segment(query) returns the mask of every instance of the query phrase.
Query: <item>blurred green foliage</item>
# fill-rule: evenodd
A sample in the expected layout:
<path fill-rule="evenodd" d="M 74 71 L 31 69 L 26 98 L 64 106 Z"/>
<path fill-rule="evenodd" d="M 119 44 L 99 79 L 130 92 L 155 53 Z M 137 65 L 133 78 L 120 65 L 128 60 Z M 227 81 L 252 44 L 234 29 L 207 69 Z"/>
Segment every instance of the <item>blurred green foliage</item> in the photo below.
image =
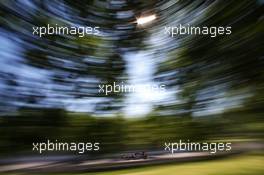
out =
<path fill-rule="evenodd" d="M 0 129 L 1 137 L 0 148 L 1 154 L 17 153 L 24 151 L 31 154 L 32 147 L 32 143 L 41 142 L 46 142 L 48 139 L 52 141 L 58 140 L 60 142 L 101 142 L 101 150 L 96 154 L 117 153 L 132 150 L 162 150 L 165 142 L 174 142 L 178 140 L 204 141 L 217 140 L 244 139 L 261 139 L 263 128 L 258 127 L 258 123 L 247 123 L 236 120 L 230 121 L 216 116 L 209 119 L 199 118 L 195 119 L 178 117 L 162 117 L 151 115 L 145 118 L 129 119 L 121 117 L 93 117 L 86 114 L 78 113 L 69 113 L 60 109 L 42 109 L 36 110 L 22 109 L 19 116 L 9 116 L 1 117 L 0 124 Z"/>
<path fill-rule="evenodd" d="M 6 153 L 26 151 L 30 152 L 32 148 L 32 142 L 40 142 L 48 139 L 68 142 L 95 141 L 101 143 L 101 151 L 97 154 L 102 154 L 139 149 L 161 149 L 165 141 L 189 140 L 196 141 L 240 138 L 263 139 L 264 94 L 263 27 L 263 4 L 256 0 L 250 0 L 208 1 L 208 5 L 205 0 L 172 2 L 166 10 L 160 10 L 160 1 L 128 1 L 125 6 L 115 5 L 109 5 L 108 1 L 74 1 L 64 0 L 64 7 L 70 9 L 68 15 L 54 15 L 49 4 L 43 1 L 34 1 L 34 8 L 28 8 L 29 14 L 22 8 L 21 1 L 6 1 L 0 2 L 0 15 L 1 35 L 11 36 L 10 41 L 19 46 L 22 51 L 15 53 L 7 53 L 11 58 L 16 57 L 23 58 L 20 65 L 27 66 L 29 73 L 22 78 L 13 69 L 9 72 L 1 72 L 0 77 L 3 83 L 3 88 L 1 93 L 0 142 L 0 153 Z M 180 13 L 185 15 L 181 22 L 195 18 L 194 12 L 205 4 L 205 16 L 194 21 L 195 26 L 232 26 L 232 36 L 219 36 L 213 39 L 208 36 L 187 36 L 176 38 L 174 42 L 168 42 L 165 49 L 154 48 L 156 54 L 150 53 L 153 57 L 166 53 L 169 58 L 160 60 L 156 74 L 160 82 L 167 85 L 169 89 L 179 89 L 176 99 L 179 103 L 172 101 L 157 105 L 153 113 L 144 118 L 127 119 L 122 116 L 112 117 L 95 117 L 88 114 L 76 113 L 71 113 L 59 108 L 63 99 L 77 100 L 82 99 L 89 99 L 95 103 L 95 109 L 90 113 L 117 111 L 124 107 L 123 101 L 124 96 L 120 94 L 112 94 L 106 97 L 98 93 L 98 84 L 104 84 L 127 80 L 126 67 L 124 56 L 127 51 L 138 51 L 146 49 L 144 41 L 147 37 L 149 28 L 138 28 L 133 22 L 141 11 L 157 11 L 158 22 L 153 28 L 157 29 L 161 26 L 174 23 Z M 47 36 L 42 38 L 32 37 L 32 26 L 48 25 L 48 23 L 63 25 L 99 25 L 104 35 L 98 36 L 86 36 L 82 38 L 75 36 Z M 36 86 L 36 80 L 31 78 L 33 73 L 43 70 L 49 73 L 45 78 L 51 86 L 47 88 L 46 81 L 39 81 L 40 86 Z M 213 108 L 224 108 L 223 112 L 197 116 L 193 114 L 208 110 L 211 104 Z M 123 15 L 118 16 L 116 12 L 127 12 Z M 29 105 L 33 108 L 22 108 Z M 45 109 L 48 105 L 54 107 Z M 51 101 L 44 101 L 47 97 Z"/>

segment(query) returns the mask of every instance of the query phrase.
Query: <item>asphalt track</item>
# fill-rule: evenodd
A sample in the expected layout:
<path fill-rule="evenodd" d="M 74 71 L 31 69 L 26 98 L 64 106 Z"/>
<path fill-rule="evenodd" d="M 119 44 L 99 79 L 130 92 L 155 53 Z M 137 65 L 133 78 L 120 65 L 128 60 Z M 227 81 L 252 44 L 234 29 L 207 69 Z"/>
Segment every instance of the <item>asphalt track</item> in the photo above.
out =
<path fill-rule="evenodd" d="M 151 165 L 164 164 L 178 162 L 195 161 L 211 159 L 217 158 L 230 155 L 226 153 L 213 155 L 209 153 L 199 152 L 194 152 L 192 153 L 180 153 L 170 154 L 156 155 L 150 156 L 146 159 L 129 160 L 115 159 L 111 159 L 89 160 L 83 161 L 76 163 L 65 161 L 47 161 L 29 162 L 25 162 L 3 165 L 0 166 L 0 172 L 22 172 L 43 173 L 62 173 L 69 172 L 67 173 L 74 172 L 92 172 L 114 170 L 128 168 L 138 167 L 142 166 Z"/>
<path fill-rule="evenodd" d="M 68 159 L 58 157 L 53 159 L 49 156 L 41 160 L 31 160 L 27 161 L 23 160 L 22 161 L 5 163 L 4 164 L 0 162 L 0 173 L 7 172 L 15 173 L 19 172 L 32 173 L 68 173 L 75 172 L 73 173 L 84 172 L 96 172 L 103 171 L 118 170 L 128 168 L 133 168 L 143 166 L 157 165 L 161 164 L 178 163 L 193 161 L 197 161 L 208 160 L 227 157 L 232 155 L 259 149 L 262 150 L 264 144 L 258 144 L 254 143 L 252 144 L 248 144 L 238 145 L 237 148 L 232 151 L 228 152 L 222 152 L 213 154 L 206 152 L 186 152 L 171 154 L 165 153 L 162 154 L 148 153 L 148 159 L 126 160 L 119 158 L 91 160 L 72 159 L 70 162 Z"/>

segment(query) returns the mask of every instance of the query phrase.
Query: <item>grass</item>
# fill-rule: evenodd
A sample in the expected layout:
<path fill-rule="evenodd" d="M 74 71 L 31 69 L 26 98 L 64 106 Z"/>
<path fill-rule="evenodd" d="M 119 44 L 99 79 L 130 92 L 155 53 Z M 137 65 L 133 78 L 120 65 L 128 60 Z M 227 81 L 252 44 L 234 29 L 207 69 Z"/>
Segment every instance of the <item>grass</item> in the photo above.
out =
<path fill-rule="evenodd" d="M 239 157 L 217 160 L 199 162 L 171 165 L 155 166 L 151 167 L 134 169 L 115 171 L 111 172 L 99 173 L 91 173 L 86 175 L 264 175 L 264 159 L 263 155 L 244 155 Z"/>

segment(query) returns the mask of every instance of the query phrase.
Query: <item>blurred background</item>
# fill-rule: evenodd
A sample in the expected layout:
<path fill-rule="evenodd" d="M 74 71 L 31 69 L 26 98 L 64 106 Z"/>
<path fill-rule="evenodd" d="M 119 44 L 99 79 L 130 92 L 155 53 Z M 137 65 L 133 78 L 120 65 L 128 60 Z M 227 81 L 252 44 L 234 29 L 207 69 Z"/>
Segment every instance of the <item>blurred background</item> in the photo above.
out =
<path fill-rule="evenodd" d="M 151 0 L 42 0 L 0 0 L 0 160 L 0 164 L 9 170 L 6 164 L 14 165 L 12 170 L 18 171 L 20 164 L 27 163 L 40 157 L 37 153 L 32 152 L 32 143 L 56 139 L 65 142 L 100 142 L 101 151 L 85 154 L 84 160 L 120 157 L 122 153 L 139 151 L 156 152 L 163 151 L 164 142 L 176 142 L 181 139 L 199 142 L 233 142 L 239 152 L 247 150 L 247 153 L 222 160 L 197 163 L 189 163 L 185 165 L 167 165 L 122 172 L 117 171 L 116 174 L 126 173 L 173 174 L 176 170 L 182 174 L 224 174 L 225 170 L 230 170 L 228 174 L 262 174 L 264 170 L 262 166 L 264 162 L 262 151 L 255 148 L 263 145 L 264 83 L 264 32 L 263 0 Z M 176 26 L 180 24 L 198 26 L 232 26 L 232 35 L 222 35 L 212 38 L 208 35 L 183 35 L 173 38 L 165 34 L 164 26 Z M 64 26 L 100 26 L 100 34 L 81 37 L 73 35 L 48 35 L 41 37 L 32 34 L 34 26 L 48 26 L 46 24 Z M 142 91 L 131 93 L 112 93 L 107 96 L 97 91 L 100 84 L 111 84 L 115 82 L 131 84 L 140 88 L 144 85 L 165 85 L 167 91 L 160 93 Z M 51 157 L 57 161 L 67 161 L 62 157 L 69 156 L 72 162 L 80 162 L 78 154 L 62 152 L 44 154 L 46 161 Z M 139 23 L 140 19 L 151 15 L 156 17 L 147 23 Z M 62 164 L 58 169 L 64 169 Z"/>

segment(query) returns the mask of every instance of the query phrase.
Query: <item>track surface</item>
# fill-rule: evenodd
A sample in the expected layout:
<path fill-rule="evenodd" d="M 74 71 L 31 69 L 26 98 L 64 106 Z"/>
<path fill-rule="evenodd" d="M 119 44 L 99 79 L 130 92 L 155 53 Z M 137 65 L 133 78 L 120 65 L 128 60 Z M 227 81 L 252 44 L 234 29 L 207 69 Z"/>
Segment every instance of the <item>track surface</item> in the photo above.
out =
<path fill-rule="evenodd" d="M 211 154 L 206 152 L 190 152 L 170 154 L 166 153 L 160 154 L 153 152 L 147 154 L 149 155 L 147 159 L 130 160 L 118 159 L 104 159 L 92 160 L 74 159 L 70 159 L 66 157 L 53 157 L 47 156 L 37 160 L 32 158 L 24 159 L 17 161 L 0 160 L 0 172 L 23 172 L 46 173 L 58 173 L 85 172 L 92 172 L 114 170 L 143 166 L 181 162 L 195 161 L 212 159 L 224 157 L 244 152 L 255 150 L 263 150 L 263 144 L 255 143 L 249 144 L 241 144 L 234 147 L 233 151 L 229 152 L 224 152 L 215 154 Z"/>

